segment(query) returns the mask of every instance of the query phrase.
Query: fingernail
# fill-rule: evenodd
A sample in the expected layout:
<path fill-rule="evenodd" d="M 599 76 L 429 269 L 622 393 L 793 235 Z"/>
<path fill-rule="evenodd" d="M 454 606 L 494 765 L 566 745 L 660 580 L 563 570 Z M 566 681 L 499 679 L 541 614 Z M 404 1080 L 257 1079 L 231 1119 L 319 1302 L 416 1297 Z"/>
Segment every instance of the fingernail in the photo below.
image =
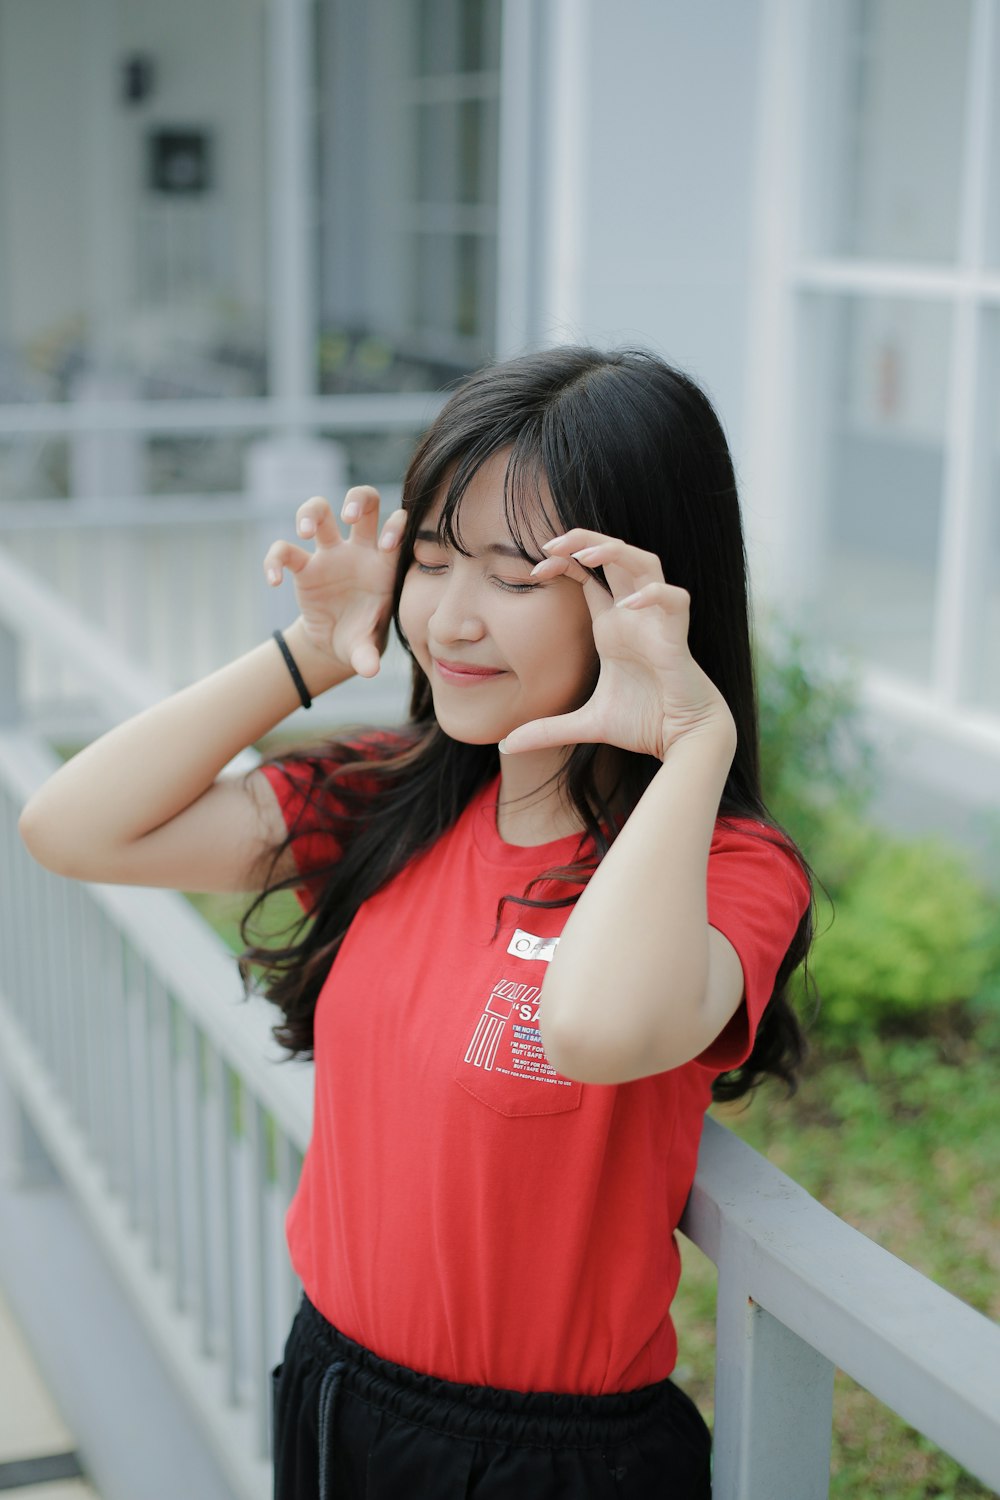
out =
<path fill-rule="evenodd" d="M 633 608 L 638 607 L 641 602 L 640 596 L 640 592 L 636 592 L 624 598 L 616 601 L 616 607 L 629 607 Z"/>
<path fill-rule="evenodd" d="M 538 572 L 550 559 L 544 559 L 533 566 L 529 576 L 532 576 Z"/>
<path fill-rule="evenodd" d="M 585 564 L 599 551 L 599 547 L 589 547 L 571 554 L 574 560 Z"/>
<path fill-rule="evenodd" d="M 302 535 L 312 535 L 315 529 L 315 522 L 309 517 L 303 517 L 299 523 L 299 533 Z"/>
<path fill-rule="evenodd" d="M 565 535 L 554 537 L 542 545 L 542 550 L 548 550 L 564 540 L 565 540 Z"/>
<path fill-rule="evenodd" d="M 280 574 L 278 570 L 273 568 L 267 569 L 267 579 L 272 585 L 277 584 L 280 580 Z"/>
<path fill-rule="evenodd" d="M 387 550 L 394 546 L 398 539 L 398 534 L 392 531 L 388 531 L 383 533 L 379 540 L 379 547 L 384 550 Z"/>
<path fill-rule="evenodd" d="M 343 507 L 342 518 L 346 521 L 356 520 L 360 513 L 360 506 L 355 502 L 349 502 Z"/>
<path fill-rule="evenodd" d="M 506 754 L 506 739 L 502 739 L 498 744 L 498 751 L 502 754 Z"/>

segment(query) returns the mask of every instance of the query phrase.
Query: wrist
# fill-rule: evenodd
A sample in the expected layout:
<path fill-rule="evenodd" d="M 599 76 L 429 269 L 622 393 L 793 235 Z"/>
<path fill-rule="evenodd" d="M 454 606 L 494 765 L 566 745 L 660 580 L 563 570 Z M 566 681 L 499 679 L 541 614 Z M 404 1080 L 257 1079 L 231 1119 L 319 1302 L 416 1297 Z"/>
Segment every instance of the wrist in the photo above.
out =
<path fill-rule="evenodd" d="M 707 773 L 714 772 L 721 777 L 723 784 L 728 777 L 735 755 L 737 744 L 736 726 L 730 714 L 724 719 L 703 724 L 676 735 L 670 740 L 660 758 L 664 765 L 691 759 L 704 767 Z"/>
<path fill-rule="evenodd" d="M 316 645 L 308 633 L 303 619 L 300 615 L 288 628 L 281 632 L 310 695 L 313 699 L 355 675 L 351 669 Z"/>

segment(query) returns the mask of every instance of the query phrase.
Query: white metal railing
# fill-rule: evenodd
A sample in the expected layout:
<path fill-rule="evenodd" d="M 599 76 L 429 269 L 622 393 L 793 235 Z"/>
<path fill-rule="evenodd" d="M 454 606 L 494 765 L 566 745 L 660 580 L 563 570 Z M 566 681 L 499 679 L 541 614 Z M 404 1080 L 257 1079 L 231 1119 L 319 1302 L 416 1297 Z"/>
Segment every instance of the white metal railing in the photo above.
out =
<path fill-rule="evenodd" d="M 92 684 L 102 676 L 103 637 L 86 635 L 88 625 L 108 634 L 132 669 L 126 697 L 110 704 L 112 718 L 133 711 L 136 692 L 153 698 L 208 673 L 265 639 L 275 625 L 286 625 L 295 609 L 290 583 L 273 592 L 264 583 L 262 565 L 265 549 L 276 536 L 291 536 L 295 505 L 279 498 L 262 504 L 243 494 L 104 501 L 0 502 L 0 588 L 36 626 L 19 644 L 20 701 L 26 717 L 99 727 L 105 700 Z M 409 672 L 406 656 L 393 639 L 374 682 L 346 684 L 335 705 L 343 721 L 358 716 L 387 720 L 401 713 Z M 91 648 L 91 668 L 67 657 L 59 644 L 83 630 Z M 329 705 L 322 699 L 302 724 L 310 730 L 329 719 Z M 398 487 L 385 486 L 383 508 L 398 504 Z"/>
<path fill-rule="evenodd" d="M 232 957 L 204 922 L 175 892 L 88 886 L 53 876 L 32 862 L 17 836 L 16 821 L 23 802 L 57 762 L 29 736 L 10 729 L 0 736 L 0 941 L 4 959 L 0 998 L 0 1050 L 9 1085 L 67 1185 L 73 1190 L 156 1347 L 189 1400 L 236 1495 L 261 1500 L 270 1494 L 268 1370 L 276 1361 L 296 1304 L 298 1292 L 283 1248 L 283 1221 L 311 1128 L 311 1069 L 282 1063 L 269 1029 L 277 1013 L 259 997 L 245 1001 Z"/>
<path fill-rule="evenodd" d="M 64 500 L 0 503 L 0 542 L 8 555 L 48 585 L 72 612 L 107 631 L 134 663 L 165 683 L 177 686 L 196 678 L 247 649 L 265 634 L 272 598 L 263 581 L 262 558 L 269 540 L 290 532 L 295 507 L 288 504 L 255 505 L 243 494 L 116 501 Z M 42 664 L 28 655 L 25 687 L 31 702 L 39 704 L 72 697 L 75 684 L 51 659 Z"/>
<path fill-rule="evenodd" d="M 14 825 L 23 800 L 54 765 L 52 753 L 18 722 L 17 660 L 26 641 L 40 642 L 81 677 L 113 717 L 132 711 L 156 694 L 93 627 L 85 627 L 0 556 L 0 875 L 3 978 L 0 984 L 0 1052 L 11 1087 L 89 1219 L 241 1498 L 262 1500 L 268 1487 L 267 1372 L 290 1316 L 295 1291 L 284 1255 L 282 1218 L 309 1132 L 309 1075 L 298 1065 L 275 1066 L 270 1008 L 258 998 L 245 1003 L 232 960 L 199 917 L 172 893 L 78 885 L 44 873 L 23 851 Z M 682 1229 L 719 1266 L 714 1493 L 717 1500 L 819 1500 L 828 1490 L 834 1365 L 842 1368 L 986 1483 L 1000 1487 L 1000 1329 L 836 1218 L 716 1122 L 709 1120 Z"/>
<path fill-rule="evenodd" d="M 1000 1328 L 816 1203 L 804 1190 L 712 1119 L 707 1119 L 696 1179 L 681 1228 L 718 1267 L 714 1489 L 715 1500 L 818 1500 L 828 1494 L 834 1370 L 840 1368 L 985 1483 L 1000 1488 Z"/>

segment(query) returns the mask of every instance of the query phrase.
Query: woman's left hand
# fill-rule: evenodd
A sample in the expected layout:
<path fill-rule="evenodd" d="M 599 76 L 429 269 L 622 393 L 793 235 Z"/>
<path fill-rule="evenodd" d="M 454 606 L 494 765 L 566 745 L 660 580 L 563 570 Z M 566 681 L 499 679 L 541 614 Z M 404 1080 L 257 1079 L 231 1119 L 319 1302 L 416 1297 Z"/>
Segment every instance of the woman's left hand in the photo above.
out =
<path fill-rule="evenodd" d="M 503 753 L 512 754 L 580 743 L 604 743 L 663 759 L 671 745 L 681 739 L 705 734 L 730 736 L 735 752 L 736 726 L 726 700 L 692 657 L 688 644 L 690 595 L 683 589 L 666 583 L 658 556 L 599 533 L 577 528 L 545 544 L 547 558 L 533 569 L 533 577 L 546 581 L 564 575 L 580 583 L 591 612 L 595 645 L 600 659 L 599 679 L 589 700 L 573 712 L 529 722 L 513 730 L 500 745 Z M 603 568 L 611 595 L 588 569 Z"/>

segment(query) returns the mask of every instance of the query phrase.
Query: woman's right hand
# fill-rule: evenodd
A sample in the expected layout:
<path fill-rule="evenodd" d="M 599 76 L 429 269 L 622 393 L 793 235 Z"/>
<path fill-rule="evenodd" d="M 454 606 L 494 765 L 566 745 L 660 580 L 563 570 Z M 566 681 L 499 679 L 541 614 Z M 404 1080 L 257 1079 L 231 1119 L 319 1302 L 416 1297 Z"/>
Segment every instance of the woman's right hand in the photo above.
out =
<path fill-rule="evenodd" d="M 287 541 L 273 542 L 264 559 L 265 574 L 271 586 L 279 586 L 286 568 L 292 575 L 303 628 L 314 646 L 343 668 L 364 677 L 376 676 L 387 637 L 400 543 L 405 525 L 405 512 L 398 508 L 378 531 L 379 494 L 372 486 L 357 486 L 347 491 L 340 517 L 351 528 L 345 540 L 325 498 L 309 498 L 296 512 L 296 526 L 300 538 L 315 538 L 315 551 Z"/>

